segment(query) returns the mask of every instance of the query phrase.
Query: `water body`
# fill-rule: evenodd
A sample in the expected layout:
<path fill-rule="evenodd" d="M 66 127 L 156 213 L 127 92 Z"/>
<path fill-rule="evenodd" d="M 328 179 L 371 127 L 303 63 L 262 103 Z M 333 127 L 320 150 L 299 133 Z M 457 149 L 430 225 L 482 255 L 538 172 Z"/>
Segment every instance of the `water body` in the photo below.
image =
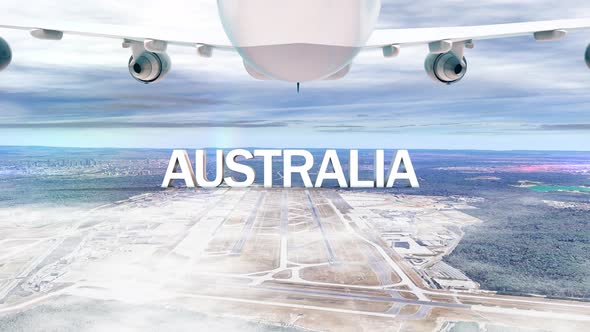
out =
<path fill-rule="evenodd" d="M 552 192 L 556 191 L 565 192 L 589 192 L 590 194 L 590 189 L 589 187 L 577 186 L 555 186 L 539 185 L 535 185 L 537 186 L 533 186 L 529 187 L 529 189 L 540 192 Z"/>

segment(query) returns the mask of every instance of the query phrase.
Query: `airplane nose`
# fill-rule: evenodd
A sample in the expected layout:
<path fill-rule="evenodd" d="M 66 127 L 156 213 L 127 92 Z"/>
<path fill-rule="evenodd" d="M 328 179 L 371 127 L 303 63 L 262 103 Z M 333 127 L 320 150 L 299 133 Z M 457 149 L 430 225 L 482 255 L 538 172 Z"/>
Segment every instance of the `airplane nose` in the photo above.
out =
<path fill-rule="evenodd" d="M 228 38 L 246 62 L 258 72 L 268 78 L 292 82 L 300 82 L 323 79 L 339 71 L 351 62 L 368 40 L 377 22 L 381 6 L 380 0 L 290 0 L 286 1 L 268 0 L 218 0 L 218 4 L 221 21 Z"/>

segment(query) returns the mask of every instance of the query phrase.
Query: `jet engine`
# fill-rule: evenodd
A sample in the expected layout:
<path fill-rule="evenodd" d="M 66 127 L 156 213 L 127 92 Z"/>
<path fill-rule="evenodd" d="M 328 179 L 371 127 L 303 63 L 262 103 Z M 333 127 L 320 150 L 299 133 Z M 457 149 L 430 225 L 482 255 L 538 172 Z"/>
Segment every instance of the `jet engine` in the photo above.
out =
<path fill-rule="evenodd" d="M 1 71 L 7 67 L 11 62 L 12 58 L 12 53 L 11 49 L 9 45 L 4 39 L 0 37 L 0 71 Z"/>
<path fill-rule="evenodd" d="M 467 63 L 464 56 L 461 60 L 452 52 L 446 52 L 448 53 L 436 54 L 429 54 L 425 62 L 425 69 L 428 75 L 435 81 L 449 85 L 458 82 L 465 76 L 467 69 Z"/>
<path fill-rule="evenodd" d="M 156 82 L 162 80 L 170 70 L 171 66 L 171 62 L 169 56 L 164 53 L 158 53 L 146 51 L 139 55 L 136 60 L 132 55 L 129 61 L 129 71 L 132 77 L 138 81 L 147 84 Z"/>
<path fill-rule="evenodd" d="M 590 68 L 590 45 L 588 45 L 588 46 L 585 53 L 585 61 L 588 67 Z"/>

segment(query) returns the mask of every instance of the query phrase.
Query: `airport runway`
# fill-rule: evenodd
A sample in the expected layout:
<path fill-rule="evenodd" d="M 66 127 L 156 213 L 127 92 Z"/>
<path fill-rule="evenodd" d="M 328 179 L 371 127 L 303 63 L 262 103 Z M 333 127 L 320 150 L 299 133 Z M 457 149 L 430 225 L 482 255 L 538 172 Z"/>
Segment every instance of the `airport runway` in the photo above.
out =
<path fill-rule="evenodd" d="M 11 262 L 18 256 L 31 256 L 2 287 L 0 313 L 20 311 L 61 295 L 92 296 L 127 300 L 134 295 L 142 299 L 158 296 L 173 302 L 175 296 L 202 301 L 223 302 L 253 305 L 252 316 L 258 317 L 266 312 L 258 306 L 295 313 L 320 311 L 323 315 L 357 315 L 398 320 L 416 321 L 436 319 L 436 315 L 451 315 L 474 319 L 493 315 L 511 321 L 511 314 L 523 317 L 537 312 L 557 321 L 565 316 L 579 321 L 590 320 L 590 305 L 578 302 L 481 294 L 429 289 L 415 282 L 421 277 L 402 261 L 398 261 L 375 233 L 355 219 L 354 208 L 335 190 L 272 190 L 257 188 L 244 190 L 227 189 L 223 192 L 181 193 L 160 197 L 156 194 L 102 207 L 98 211 L 118 214 L 120 218 L 104 219 L 102 214 L 90 211 L 87 217 L 64 229 L 53 238 L 29 236 L 27 242 L 0 255 L 0 263 Z M 55 251 L 63 241 L 71 238 L 79 238 L 79 245 L 68 252 Z M 43 284 L 44 290 L 21 296 L 23 284 L 32 289 L 35 283 Z M 127 289 L 131 279 L 143 288 L 141 294 L 131 293 L 133 289 Z M 199 208 L 189 214 L 178 209 L 178 204 L 189 207 L 198 204 Z M 156 225 L 149 216 L 156 213 L 167 217 Z M 92 221 L 97 218 L 92 227 L 77 229 L 81 223 Z M 35 253 L 43 243 L 54 240 L 46 250 Z M 164 206 L 152 211 L 148 207 L 155 202 Z M 15 238 L 8 233 L 1 241 Z M 59 256 L 45 261 L 53 253 Z"/>

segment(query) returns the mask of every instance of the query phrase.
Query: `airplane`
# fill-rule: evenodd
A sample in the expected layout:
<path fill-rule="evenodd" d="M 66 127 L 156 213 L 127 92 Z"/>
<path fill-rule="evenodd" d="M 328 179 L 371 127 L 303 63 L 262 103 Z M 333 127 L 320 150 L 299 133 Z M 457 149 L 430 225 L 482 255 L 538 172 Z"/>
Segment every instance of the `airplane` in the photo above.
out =
<path fill-rule="evenodd" d="M 200 57 L 211 58 L 216 51 L 234 51 L 241 56 L 246 72 L 257 80 L 276 80 L 297 83 L 297 90 L 301 82 L 321 80 L 339 80 L 347 75 L 356 56 L 363 50 L 380 50 L 384 58 L 395 58 L 405 47 L 427 46 L 428 50 L 424 66 L 428 76 L 436 82 L 448 85 L 459 82 L 467 73 L 466 49 L 472 49 L 478 40 L 531 35 L 537 41 L 548 41 L 562 39 L 571 31 L 590 28 L 590 18 L 487 25 L 432 28 L 388 29 L 375 29 L 381 8 L 381 0 L 216 0 L 221 22 L 229 42 L 224 44 L 200 40 L 177 40 L 155 35 L 139 36 L 135 33 L 78 30 L 56 26 L 41 27 L 13 25 L 0 23 L 0 28 L 9 29 L 28 30 L 32 37 L 44 40 L 61 40 L 66 34 L 120 40 L 124 48 L 130 49 L 131 55 L 128 64 L 130 75 L 136 80 L 145 84 L 161 81 L 171 69 L 171 61 L 167 51 L 169 45 L 195 48 Z M 12 59 L 12 52 L 8 43 L 0 36 L 0 71 L 7 67 Z M 585 51 L 585 62 L 590 68 L 590 44 Z"/>

